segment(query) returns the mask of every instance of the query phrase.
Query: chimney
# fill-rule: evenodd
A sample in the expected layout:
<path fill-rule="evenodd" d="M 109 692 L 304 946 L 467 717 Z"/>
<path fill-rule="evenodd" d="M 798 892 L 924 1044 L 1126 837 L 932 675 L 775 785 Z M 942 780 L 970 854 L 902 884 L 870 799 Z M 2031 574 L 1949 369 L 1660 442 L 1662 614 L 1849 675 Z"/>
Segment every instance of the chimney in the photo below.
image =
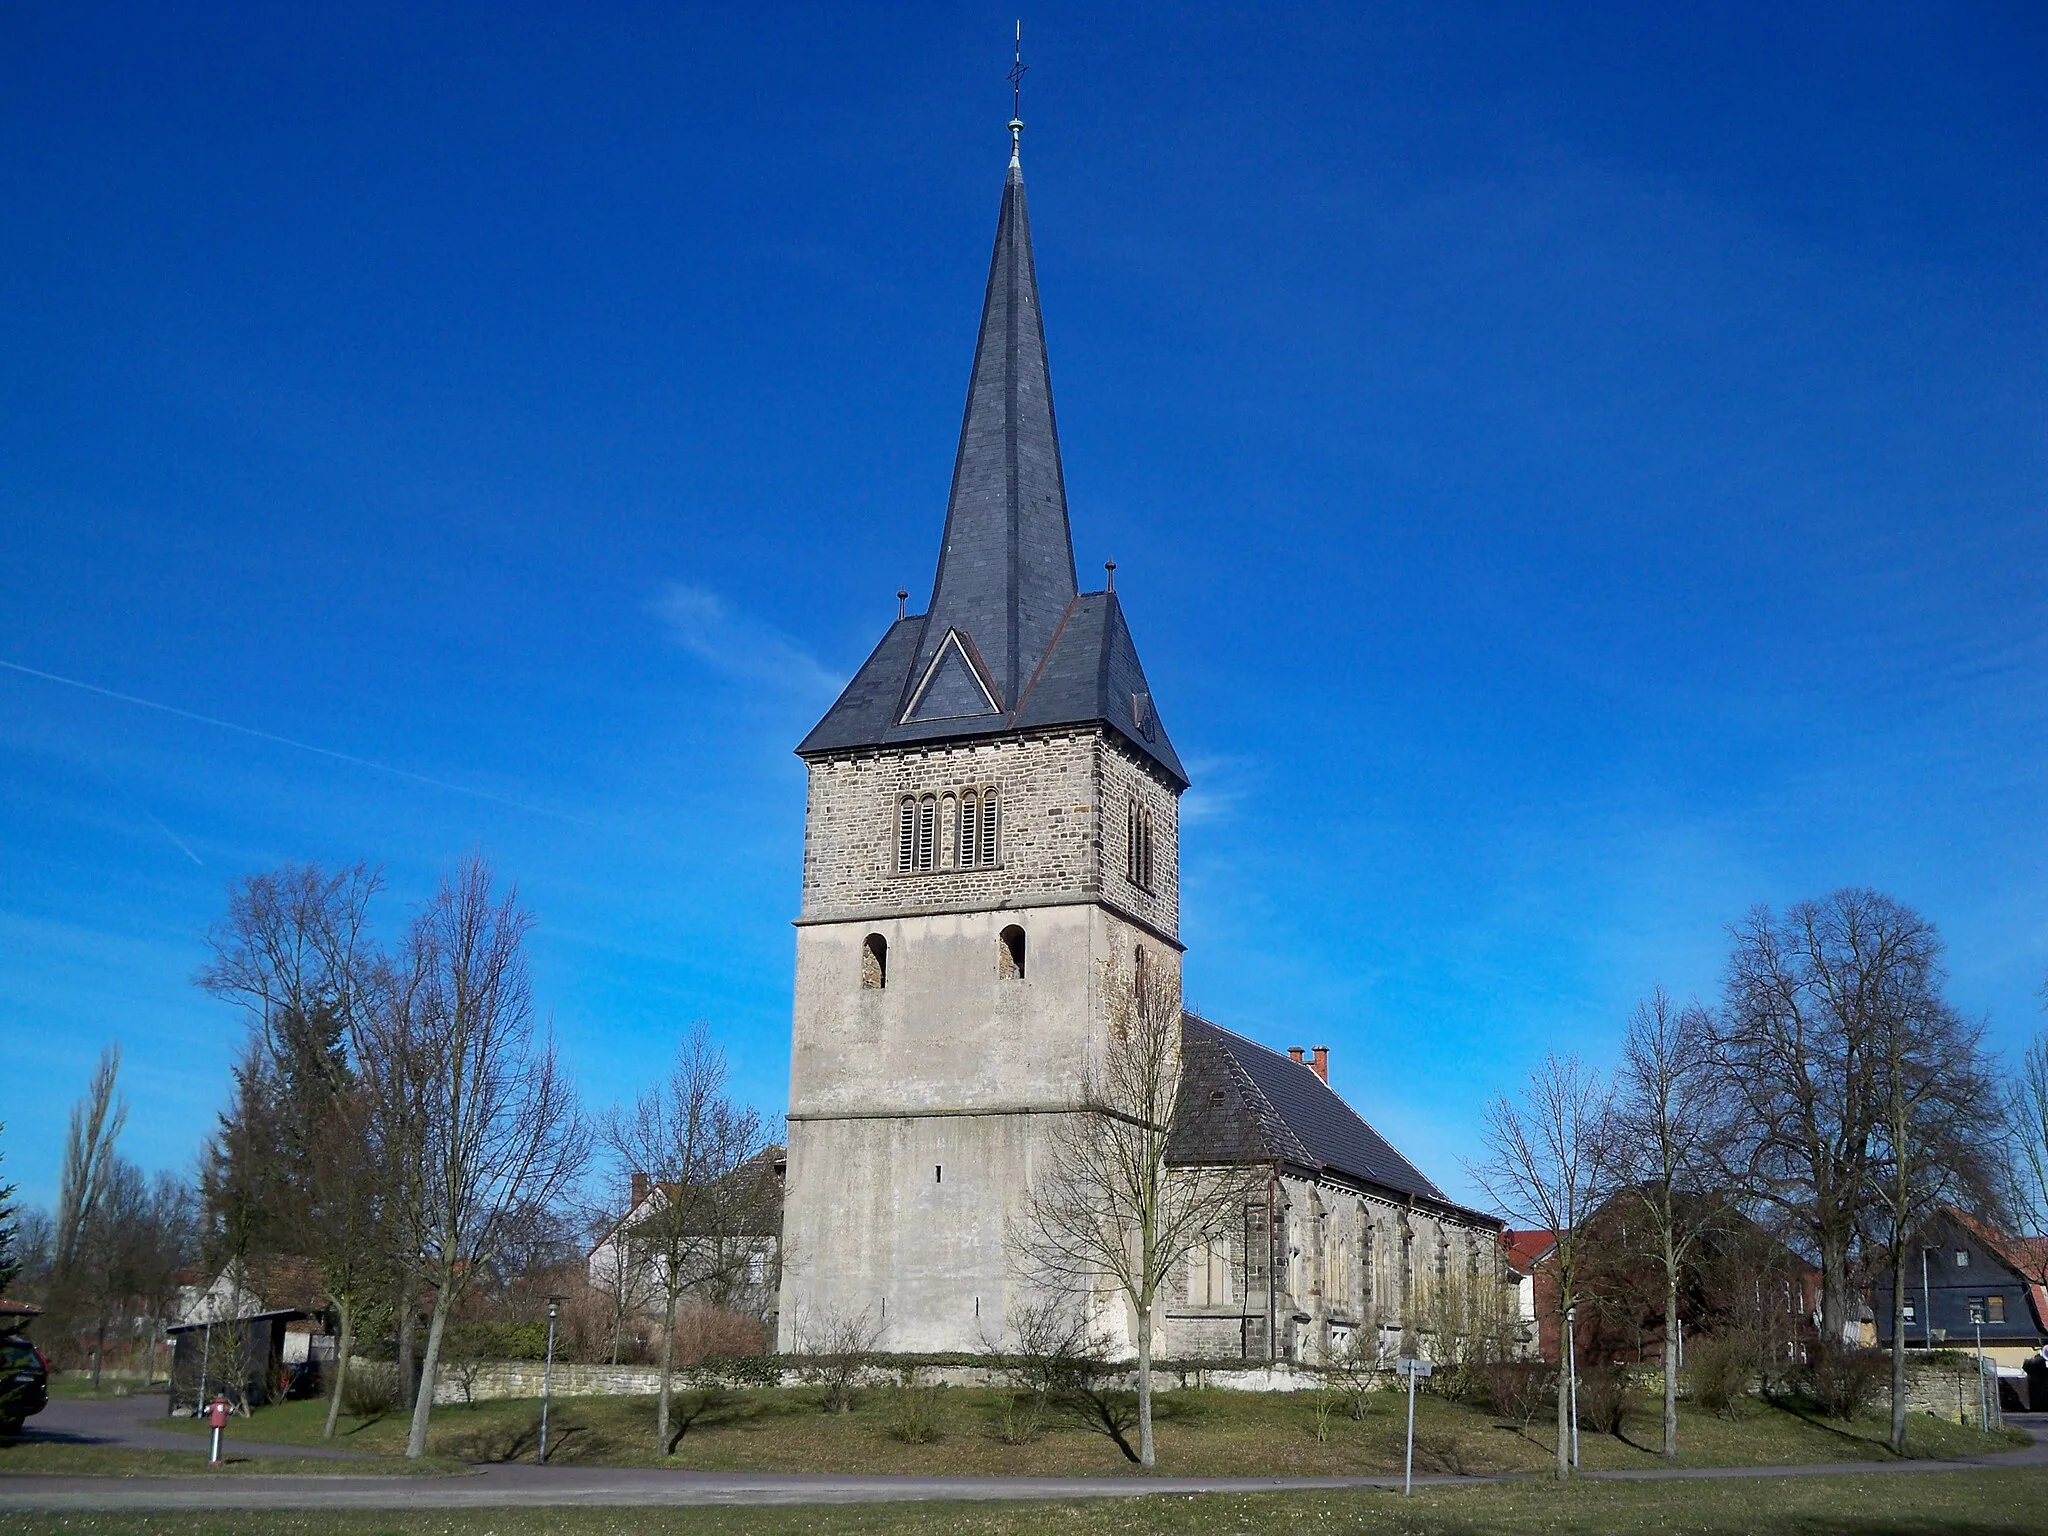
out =
<path fill-rule="evenodd" d="M 649 1178 L 644 1172 L 635 1171 L 630 1174 L 630 1189 L 631 1209 L 636 1211 L 645 1200 L 649 1191 Z"/>
<path fill-rule="evenodd" d="M 1288 1056 L 1295 1064 L 1304 1064 L 1304 1051 L 1302 1047 L 1297 1046 L 1288 1048 Z"/>
<path fill-rule="evenodd" d="M 1328 1061 L 1329 1047 L 1320 1045 L 1313 1048 L 1312 1069 L 1321 1080 L 1327 1085 L 1328 1079 Z"/>

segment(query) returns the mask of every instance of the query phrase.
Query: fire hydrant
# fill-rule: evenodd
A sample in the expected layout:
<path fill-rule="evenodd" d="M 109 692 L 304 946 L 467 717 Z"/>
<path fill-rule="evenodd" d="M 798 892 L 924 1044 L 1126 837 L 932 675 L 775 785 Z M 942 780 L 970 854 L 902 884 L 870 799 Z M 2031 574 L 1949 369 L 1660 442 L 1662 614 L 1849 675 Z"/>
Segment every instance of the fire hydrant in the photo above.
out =
<path fill-rule="evenodd" d="M 224 1397 L 218 1397 L 207 1406 L 207 1419 L 211 1433 L 210 1465 L 220 1465 L 222 1461 L 222 1441 L 230 1410 L 230 1406 Z"/>

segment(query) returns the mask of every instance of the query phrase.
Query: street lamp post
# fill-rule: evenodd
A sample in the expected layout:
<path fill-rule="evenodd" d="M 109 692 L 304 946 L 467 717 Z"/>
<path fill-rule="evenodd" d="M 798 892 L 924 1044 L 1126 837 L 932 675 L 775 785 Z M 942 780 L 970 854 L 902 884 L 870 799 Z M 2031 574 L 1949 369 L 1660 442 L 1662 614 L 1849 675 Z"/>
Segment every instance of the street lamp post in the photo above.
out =
<path fill-rule="evenodd" d="M 1931 1250 L 1922 1245 L 1923 1295 L 1922 1304 L 1925 1315 L 1923 1321 L 1923 1347 L 1925 1352 L 1931 1354 L 1933 1348 L 1931 1294 L 1931 1285 L 1929 1275 L 1929 1255 Z"/>
<path fill-rule="evenodd" d="M 546 1462 L 548 1450 L 548 1419 L 551 1389 L 552 1364 L 555 1342 L 557 1319 L 562 1296 L 550 1295 L 546 1299 L 547 1323 L 546 1350 L 538 1444 L 538 1460 L 542 1465 Z"/>
<path fill-rule="evenodd" d="M 1578 1470 L 1580 1460 L 1579 1427 L 1577 1411 L 1577 1388 L 1575 1354 L 1575 1305 L 1567 1308 L 1566 1317 L 1569 1393 L 1570 1433 L 1570 1462 L 1574 1471 Z"/>

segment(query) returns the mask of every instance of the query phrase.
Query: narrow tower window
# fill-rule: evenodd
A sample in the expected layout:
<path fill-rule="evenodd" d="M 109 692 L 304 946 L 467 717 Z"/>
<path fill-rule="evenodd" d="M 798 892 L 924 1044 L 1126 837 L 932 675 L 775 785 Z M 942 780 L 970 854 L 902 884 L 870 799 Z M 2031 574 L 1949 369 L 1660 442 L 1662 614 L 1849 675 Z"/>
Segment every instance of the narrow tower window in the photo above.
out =
<path fill-rule="evenodd" d="M 1003 928 L 999 936 L 998 976 L 1004 980 L 1022 980 L 1025 974 L 1026 952 L 1026 938 L 1024 930 L 1020 927 L 1013 925 Z"/>
<path fill-rule="evenodd" d="M 899 813 L 898 856 L 898 872 L 910 872 L 914 866 L 916 807 L 914 799 L 906 796 L 901 803 Z"/>
<path fill-rule="evenodd" d="M 964 869 L 979 865 L 979 797 L 975 790 L 967 790 L 962 795 L 959 802 L 957 841 L 959 852 L 959 866 Z"/>
<path fill-rule="evenodd" d="M 993 867 L 998 863 L 999 843 L 999 809 L 997 793 L 992 789 L 983 791 L 981 799 L 980 863 L 985 867 Z"/>
<path fill-rule="evenodd" d="M 867 936 L 862 946 L 861 975 L 862 988 L 883 989 L 887 982 L 887 942 L 883 935 L 878 933 Z"/>
<path fill-rule="evenodd" d="M 1127 808 L 1127 877 L 1132 884 L 1150 892 L 1153 884 L 1152 810 L 1133 799 Z"/>
<path fill-rule="evenodd" d="M 915 869 L 927 872 L 934 868 L 937 821 L 937 804 L 935 796 L 925 796 L 917 806 Z"/>

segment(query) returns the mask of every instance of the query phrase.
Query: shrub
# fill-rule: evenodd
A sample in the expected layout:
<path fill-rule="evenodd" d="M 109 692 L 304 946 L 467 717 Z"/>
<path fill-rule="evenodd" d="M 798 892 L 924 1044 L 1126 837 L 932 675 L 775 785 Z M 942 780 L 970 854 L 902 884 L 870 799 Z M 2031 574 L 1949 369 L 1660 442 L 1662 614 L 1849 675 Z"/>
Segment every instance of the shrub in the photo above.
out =
<path fill-rule="evenodd" d="M 1542 1412 L 1555 1407 L 1558 1373 L 1555 1367 L 1539 1360 L 1493 1362 L 1477 1369 L 1474 1382 L 1480 1399 L 1492 1413 L 1519 1423 L 1525 1430 Z"/>
<path fill-rule="evenodd" d="M 1825 1347 L 1819 1350 L 1794 1380 L 1794 1389 L 1830 1419 L 1847 1420 L 1857 1417 L 1870 1407 L 1888 1378 L 1889 1360 L 1881 1351 Z"/>
<path fill-rule="evenodd" d="M 737 1388 L 778 1387 L 782 1382 L 785 1366 L 781 1358 L 773 1355 L 751 1354 L 714 1356 L 706 1358 L 692 1371 L 693 1379 L 704 1385 L 719 1385 Z"/>
<path fill-rule="evenodd" d="M 1577 1409 L 1580 1428 L 1617 1436 L 1623 1433 L 1631 1416 L 1640 1406 L 1640 1397 L 1634 1382 L 1625 1368 L 1612 1365 L 1594 1366 L 1580 1375 L 1577 1391 Z"/>
<path fill-rule="evenodd" d="M 921 1381 L 915 1368 L 903 1372 L 899 1383 L 892 1393 L 885 1418 L 885 1432 L 892 1438 L 909 1445 L 923 1445 L 937 1439 L 940 1411 L 939 1388 Z"/>
<path fill-rule="evenodd" d="M 359 1359 L 351 1359 L 343 1384 L 342 1410 L 352 1417 L 373 1418 L 392 1412 L 398 1404 L 398 1385 L 396 1368 L 394 1364 Z"/>
<path fill-rule="evenodd" d="M 1695 1405 L 1721 1418 L 1733 1417 L 1739 1404 L 1750 1395 L 1758 1374 L 1758 1352 L 1756 1340 L 1747 1334 L 1732 1333 L 1697 1337 L 1688 1343 L 1685 1379 L 1688 1396 Z"/>

